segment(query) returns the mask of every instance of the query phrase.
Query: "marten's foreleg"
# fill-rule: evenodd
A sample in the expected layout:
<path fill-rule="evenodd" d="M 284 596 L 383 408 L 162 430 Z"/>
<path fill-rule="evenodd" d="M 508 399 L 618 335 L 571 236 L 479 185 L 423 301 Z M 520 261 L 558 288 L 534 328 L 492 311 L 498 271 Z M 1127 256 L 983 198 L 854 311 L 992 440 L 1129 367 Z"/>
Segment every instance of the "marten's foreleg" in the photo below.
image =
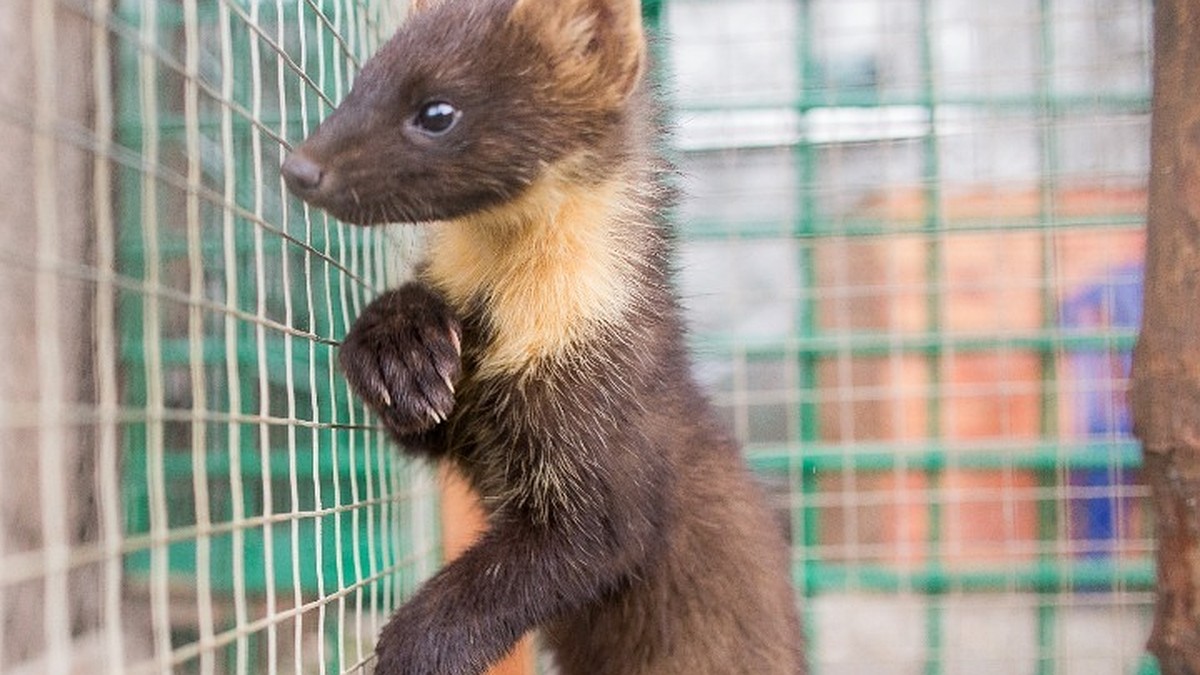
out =
<path fill-rule="evenodd" d="M 593 505 L 543 523 L 532 522 L 522 514 L 503 511 L 493 515 L 490 528 L 480 541 L 425 584 L 415 597 L 397 611 L 382 632 L 377 647 L 377 675 L 476 675 L 510 651 L 523 634 L 561 615 L 596 600 L 633 578 L 657 543 L 644 526 L 649 519 L 647 513 L 608 513 Z"/>

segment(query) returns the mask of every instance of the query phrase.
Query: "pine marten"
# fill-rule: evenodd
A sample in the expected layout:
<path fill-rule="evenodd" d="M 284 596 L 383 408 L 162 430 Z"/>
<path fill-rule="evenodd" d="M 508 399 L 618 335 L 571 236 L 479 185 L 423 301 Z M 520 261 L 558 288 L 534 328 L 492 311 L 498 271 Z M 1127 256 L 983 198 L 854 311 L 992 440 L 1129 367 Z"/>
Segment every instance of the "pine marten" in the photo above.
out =
<path fill-rule="evenodd" d="M 429 227 L 429 251 L 414 280 L 379 296 L 361 313 L 340 348 L 339 361 L 353 389 L 409 453 L 454 464 L 479 492 L 489 513 L 488 530 L 474 546 L 431 578 L 388 622 L 375 649 L 379 675 L 455 675 L 479 673 L 507 653 L 527 630 L 539 628 L 563 675 L 793 675 L 804 672 L 799 623 L 784 540 L 742 458 L 690 374 L 680 310 L 671 288 L 670 233 L 664 215 L 671 203 L 670 168 L 656 153 L 660 130 L 637 0 L 445 0 L 415 13 L 363 68 L 344 102 L 286 159 L 281 172 L 296 196 L 352 223 L 419 222 Z"/>

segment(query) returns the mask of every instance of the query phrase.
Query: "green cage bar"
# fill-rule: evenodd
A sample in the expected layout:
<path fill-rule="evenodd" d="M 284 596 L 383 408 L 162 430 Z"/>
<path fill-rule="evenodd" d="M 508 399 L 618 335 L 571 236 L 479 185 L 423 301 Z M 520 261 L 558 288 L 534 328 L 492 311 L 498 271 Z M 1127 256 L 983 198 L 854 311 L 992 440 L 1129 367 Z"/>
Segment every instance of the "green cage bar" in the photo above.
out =
<path fill-rule="evenodd" d="M 1120 17 L 1102 16 L 1106 9 L 1060 0 L 1037 0 L 994 11 L 968 3 L 926 0 L 887 2 L 671 0 L 662 18 L 675 65 L 683 61 L 677 89 L 680 163 L 721 199 L 693 196 L 699 207 L 682 209 L 679 224 L 683 251 L 785 248 L 793 268 L 779 272 L 779 286 L 736 287 L 748 268 L 781 265 L 785 255 L 728 264 L 729 291 L 710 284 L 683 291 L 711 304 L 727 303 L 719 321 L 702 316 L 692 341 L 702 371 L 716 381 L 716 399 L 741 434 L 752 466 L 775 488 L 792 536 L 796 584 L 804 596 L 811 672 L 851 672 L 820 657 L 848 628 L 831 622 L 830 604 L 846 595 L 881 600 L 918 597 L 921 645 L 906 655 L 902 672 L 970 672 L 958 626 L 964 597 L 986 597 L 1022 608 L 1020 661 L 990 672 L 1064 673 L 1082 656 L 1063 635 L 1082 607 L 1110 600 L 1115 616 L 1146 616 L 1153 584 L 1149 514 L 1138 506 L 1142 492 L 1128 480 L 1140 466 L 1140 449 L 1127 431 L 1088 435 L 1071 427 L 1093 385 L 1077 379 L 1080 360 L 1127 356 L 1136 338 L 1135 327 L 1121 322 L 1078 325 L 1064 319 L 1075 286 L 1091 283 L 1072 268 L 1077 251 L 1112 246 L 1109 258 L 1123 261 L 1144 224 L 1144 170 L 1100 155 L 1089 166 L 1070 154 L 1125 124 L 1145 134 L 1149 107 L 1148 2 L 1120 9 Z M 1016 279 L 1034 309 L 1009 328 L 977 329 L 964 324 L 964 252 L 972 245 L 1026 247 L 1033 274 Z M 1088 65 L 1059 56 L 1085 23 L 1111 27 L 1138 73 L 1123 79 L 1084 79 Z M 1006 528 L 1033 528 L 996 547 L 1021 552 L 964 563 L 975 484 L 1005 500 Z M 1023 180 L 986 178 L 973 185 L 957 174 L 975 137 L 1011 128 L 1020 153 Z M 994 391 L 1008 417 L 1028 397 L 1032 420 L 1019 434 L 972 437 L 961 432 L 965 397 L 983 398 L 975 390 Z M 870 176 L 869 151 L 903 168 L 897 181 L 878 179 L 878 193 L 866 193 L 888 207 L 896 191 L 895 215 L 869 201 L 831 209 L 839 190 L 866 190 L 839 172 L 858 160 Z M 901 330 L 833 314 L 863 297 L 920 306 Z M 872 251 L 872 261 L 896 261 L 892 248 L 920 252 L 905 259 L 903 284 L 850 267 L 835 269 L 839 255 Z M 909 437 L 839 437 L 871 411 L 912 420 Z M 1102 502 L 1119 515 L 1111 540 L 1080 532 L 1081 511 Z M 782 307 L 791 301 L 787 330 L 738 324 L 746 305 Z M 913 540 L 857 542 L 877 514 L 911 526 Z M 849 49 L 836 39 L 885 56 L 849 76 L 836 59 Z M 856 384 L 870 368 L 921 375 L 875 387 Z M 1155 672 L 1135 634 L 1126 672 Z M 959 54 L 991 39 L 993 61 L 958 62 Z M 962 373 L 985 366 L 998 368 L 991 381 L 964 383 Z M 971 201 L 976 185 L 998 190 L 982 207 Z M 1104 488 L 1076 482 L 1088 474 L 1108 474 Z M 746 380 L 745 371 L 768 373 L 769 384 Z M 1108 374 L 1103 384 L 1124 387 L 1120 374 Z M 857 130 L 870 123 L 879 127 L 877 139 Z M 756 70 L 789 72 L 791 78 L 760 76 Z M 1100 293 L 1107 304 L 1122 290 Z"/>

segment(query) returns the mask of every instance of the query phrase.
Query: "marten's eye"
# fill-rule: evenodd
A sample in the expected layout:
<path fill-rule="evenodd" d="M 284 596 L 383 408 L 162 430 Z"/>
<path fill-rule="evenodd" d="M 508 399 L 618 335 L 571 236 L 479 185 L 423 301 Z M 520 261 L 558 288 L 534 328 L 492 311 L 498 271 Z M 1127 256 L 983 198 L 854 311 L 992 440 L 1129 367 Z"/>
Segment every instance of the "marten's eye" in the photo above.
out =
<path fill-rule="evenodd" d="M 449 103 L 442 101 L 436 101 L 425 104 L 420 110 L 413 121 L 414 126 L 419 130 L 430 135 L 440 135 L 446 133 L 454 126 L 461 114 L 459 110 Z"/>

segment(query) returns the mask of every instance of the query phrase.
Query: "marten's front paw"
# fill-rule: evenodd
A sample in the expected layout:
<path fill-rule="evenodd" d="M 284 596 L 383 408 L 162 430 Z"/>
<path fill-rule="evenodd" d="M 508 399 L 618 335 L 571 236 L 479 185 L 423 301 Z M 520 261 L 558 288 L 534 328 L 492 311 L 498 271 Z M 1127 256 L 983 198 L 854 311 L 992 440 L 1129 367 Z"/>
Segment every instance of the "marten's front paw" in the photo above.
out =
<path fill-rule="evenodd" d="M 360 398 L 380 415 L 384 423 L 397 435 L 406 436 L 427 431 L 447 418 L 454 406 L 454 388 L 461 371 L 461 325 L 450 308 L 440 296 L 419 283 L 410 283 L 382 295 L 373 301 L 358 318 L 340 348 L 339 360 L 347 379 Z"/>
<path fill-rule="evenodd" d="M 449 612 L 427 605 L 420 607 L 405 605 L 396 612 L 381 632 L 376 648 L 376 664 L 375 675 L 464 675 L 468 673 L 482 673 L 488 666 L 489 655 L 496 647 L 481 633 L 479 617 L 469 617 L 453 610 Z"/>

